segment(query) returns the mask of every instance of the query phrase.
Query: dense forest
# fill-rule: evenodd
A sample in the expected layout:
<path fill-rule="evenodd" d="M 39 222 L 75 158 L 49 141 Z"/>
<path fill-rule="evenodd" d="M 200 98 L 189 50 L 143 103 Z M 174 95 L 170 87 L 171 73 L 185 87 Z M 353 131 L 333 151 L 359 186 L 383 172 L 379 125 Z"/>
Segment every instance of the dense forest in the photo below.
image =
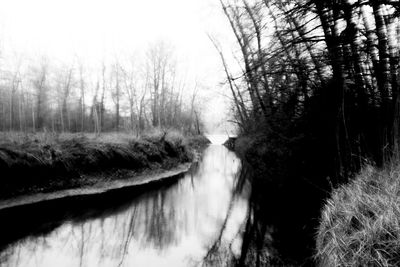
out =
<path fill-rule="evenodd" d="M 372 203 L 380 203 L 388 208 L 390 201 L 379 198 L 395 185 L 391 181 L 397 172 L 388 167 L 387 174 L 364 171 L 357 183 L 334 194 L 334 198 L 328 201 L 321 223 L 318 252 L 314 242 L 323 205 L 334 189 L 350 181 L 364 166 L 385 167 L 390 163 L 395 165 L 399 155 L 400 133 L 399 57 L 400 41 L 400 2 L 387 0 L 284 0 L 280 1 L 258 0 L 220 0 L 220 4 L 236 40 L 233 63 L 221 40 L 209 35 L 219 55 L 226 74 L 226 83 L 231 92 L 235 111 L 235 120 L 240 130 L 240 136 L 234 146 L 255 168 L 251 208 L 248 217 L 240 257 L 234 259 L 235 265 L 244 266 L 315 264 L 314 254 L 322 255 L 321 266 L 339 266 L 368 265 L 395 266 L 399 255 L 394 253 L 397 234 L 389 245 L 386 233 L 398 233 L 398 228 L 392 224 L 394 217 L 388 216 L 384 208 L 377 208 Z M 387 225 L 376 218 L 385 218 Z M 396 193 L 392 193 L 390 199 L 396 199 Z"/>
<path fill-rule="evenodd" d="M 261 120 L 268 131 L 274 131 L 284 139 L 294 138 L 283 125 L 293 125 L 305 118 L 313 117 L 318 120 L 320 133 L 311 133 L 324 135 L 335 162 L 335 171 L 337 176 L 344 177 L 361 166 L 363 161 L 368 160 L 381 164 L 392 156 L 398 154 L 399 140 L 399 50 L 400 42 L 399 1 L 248 1 L 220 1 L 236 39 L 238 48 L 237 56 L 242 72 L 233 74 L 229 65 L 224 64 L 228 82 L 232 93 L 237 113 L 237 122 L 243 132 L 252 131 Z M 224 55 L 220 49 L 218 42 L 213 40 L 224 62 Z"/>
<path fill-rule="evenodd" d="M 186 132 L 198 133 L 201 127 L 198 91 L 197 85 L 189 85 L 183 72 L 178 65 L 173 46 L 163 41 L 158 41 L 149 46 L 146 50 L 139 53 L 134 53 L 129 57 L 116 56 L 112 58 L 107 58 L 97 64 L 89 64 L 76 56 L 69 65 L 43 56 L 28 58 L 18 54 L 14 58 L 2 57 L 0 89 L 0 131 L 42 132 L 91 132 L 100 133 L 104 131 L 118 131 L 122 130 L 140 134 L 143 130 L 156 127 L 163 128 L 173 128 Z"/>

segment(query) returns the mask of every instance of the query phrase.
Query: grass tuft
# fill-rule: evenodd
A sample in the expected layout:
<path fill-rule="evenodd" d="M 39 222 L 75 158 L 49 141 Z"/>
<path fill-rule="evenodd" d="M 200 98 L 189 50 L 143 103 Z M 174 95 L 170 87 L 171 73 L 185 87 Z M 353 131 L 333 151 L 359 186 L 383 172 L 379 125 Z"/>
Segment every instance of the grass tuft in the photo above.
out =
<path fill-rule="evenodd" d="M 334 190 L 331 197 L 326 203 L 323 209 L 317 236 L 317 252 L 316 257 L 320 266 L 400 266 L 400 166 L 390 166 L 380 171 L 368 165 L 353 181 Z"/>

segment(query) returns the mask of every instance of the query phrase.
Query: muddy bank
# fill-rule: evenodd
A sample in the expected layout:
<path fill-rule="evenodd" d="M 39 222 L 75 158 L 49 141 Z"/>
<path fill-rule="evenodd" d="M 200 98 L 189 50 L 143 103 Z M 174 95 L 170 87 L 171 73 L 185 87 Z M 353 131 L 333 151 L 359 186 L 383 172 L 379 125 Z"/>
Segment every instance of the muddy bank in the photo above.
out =
<path fill-rule="evenodd" d="M 82 137 L 75 137 L 64 140 L 52 140 L 48 142 L 44 142 L 34 139 L 19 143 L 6 143 L 0 144 L 0 171 L 1 175 L 0 184 L 0 199 L 8 199 L 27 194 L 45 193 L 67 189 L 93 186 L 105 182 L 122 181 L 149 172 L 161 172 L 173 169 L 182 164 L 190 162 L 194 159 L 194 150 L 203 147 L 209 142 L 205 137 L 199 136 L 187 138 L 171 134 L 165 134 L 161 136 L 146 137 L 139 139 L 132 139 L 121 142 L 102 142 Z"/>
<path fill-rule="evenodd" d="M 148 170 L 125 179 L 108 180 L 97 177 L 98 181 L 97 184 L 85 186 L 83 185 L 79 187 L 48 192 L 23 195 L 0 201 L 0 210 L 24 205 L 65 198 L 79 196 L 81 197 L 102 194 L 121 189 L 128 189 L 132 187 L 147 187 L 151 185 L 161 185 L 167 183 L 169 179 L 180 177 L 189 170 L 192 164 L 190 162 L 186 163 L 183 163 L 176 166 L 169 170 L 162 170 L 158 169 L 154 170 Z"/>

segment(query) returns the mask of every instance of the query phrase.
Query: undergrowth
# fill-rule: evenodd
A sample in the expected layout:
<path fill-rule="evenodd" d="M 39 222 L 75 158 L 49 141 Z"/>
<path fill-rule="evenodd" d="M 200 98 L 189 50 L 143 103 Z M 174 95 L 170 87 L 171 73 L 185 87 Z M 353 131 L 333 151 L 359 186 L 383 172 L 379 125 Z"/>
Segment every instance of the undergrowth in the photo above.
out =
<path fill-rule="evenodd" d="M 323 209 L 317 237 L 317 252 L 316 256 L 320 266 L 400 266 L 400 166 L 390 166 L 381 170 L 368 166 L 351 182 L 334 190 L 331 197 L 326 203 Z"/>

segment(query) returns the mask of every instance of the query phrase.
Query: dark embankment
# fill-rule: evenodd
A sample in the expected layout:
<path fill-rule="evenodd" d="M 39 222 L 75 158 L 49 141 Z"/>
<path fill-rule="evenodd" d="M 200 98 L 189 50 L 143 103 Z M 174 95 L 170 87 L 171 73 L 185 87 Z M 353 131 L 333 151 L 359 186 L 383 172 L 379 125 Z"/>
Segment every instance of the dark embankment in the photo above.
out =
<path fill-rule="evenodd" d="M 371 167 L 366 167 L 353 181 L 334 190 L 330 199 L 326 201 L 322 214 L 317 239 L 317 258 L 320 266 L 400 266 L 400 226 L 399 222 L 400 214 L 400 166 L 390 166 L 381 170 Z"/>
<path fill-rule="evenodd" d="M 237 139 L 237 137 L 229 137 L 223 144 L 224 146 L 233 151 L 235 151 L 235 143 Z"/>
<path fill-rule="evenodd" d="M 316 151 L 309 149 L 309 153 L 304 153 L 308 144 L 304 139 L 283 139 L 279 136 L 260 134 L 254 134 L 240 137 L 235 140 L 228 140 L 226 146 L 234 149 L 250 168 L 242 168 L 252 183 L 252 192 L 250 200 L 250 215 L 244 233 L 241 256 L 238 260 L 238 266 L 260 266 L 261 262 L 271 266 L 290 265 L 315 265 L 313 258 L 315 250 L 315 236 L 323 200 L 329 195 L 325 188 L 329 188 L 329 182 L 325 179 L 321 179 L 321 170 L 326 164 L 323 157 L 314 157 Z"/>
<path fill-rule="evenodd" d="M 181 163 L 190 162 L 193 158 L 192 147 L 202 147 L 209 141 L 203 137 L 197 137 L 185 138 L 177 134 L 164 134 L 159 136 L 144 137 L 140 139 L 131 138 L 120 142 L 100 141 L 81 136 L 61 139 L 41 140 L 31 138 L 22 142 L 6 142 L 0 145 L 0 171 L 1 175 L 0 184 L 0 200 L 23 194 L 29 193 L 46 192 L 95 184 L 100 181 L 127 178 L 145 170 L 170 169 Z"/>

